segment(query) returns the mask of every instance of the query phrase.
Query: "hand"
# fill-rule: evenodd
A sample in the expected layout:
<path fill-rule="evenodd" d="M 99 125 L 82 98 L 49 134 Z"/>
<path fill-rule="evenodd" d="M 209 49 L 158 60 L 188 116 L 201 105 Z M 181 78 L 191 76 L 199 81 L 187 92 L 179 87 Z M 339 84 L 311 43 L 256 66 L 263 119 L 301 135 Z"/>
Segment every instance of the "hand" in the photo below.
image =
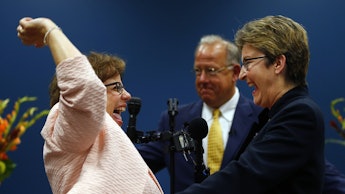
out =
<path fill-rule="evenodd" d="M 60 64 L 64 59 L 75 57 L 83 54 L 74 45 L 55 23 L 51 19 L 47 18 L 42 18 L 44 17 L 34 19 L 29 17 L 23 17 L 19 22 L 17 29 L 17 34 L 20 39 L 24 45 L 33 45 L 39 48 L 47 45 L 49 48 L 53 57 L 54 61 L 56 65 Z"/>
<path fill-rule="evenodd" d="M 45 46 L 44 42 L 43 41 L 45 34 L 48 30 L 49 29 L 57 25 L 47 18 L 38 18 L 34 19 L 29 17 L 23 17 L 19 22 L 19 24 L 17 28 L 17 35 L 21 40 L 24 45 L 34 45 L 34 46 L 39 48 Z"/>

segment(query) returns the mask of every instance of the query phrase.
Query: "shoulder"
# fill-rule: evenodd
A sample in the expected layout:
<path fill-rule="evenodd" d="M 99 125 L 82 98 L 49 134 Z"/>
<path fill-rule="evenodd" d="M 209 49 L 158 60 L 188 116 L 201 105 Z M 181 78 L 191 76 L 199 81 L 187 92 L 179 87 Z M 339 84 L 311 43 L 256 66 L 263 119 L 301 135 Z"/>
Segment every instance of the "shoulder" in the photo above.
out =
<path fill-rule="evenodd" d="M 322 115 L 323 115 L 321 110 L 317 103 L 312 100 L 309 96 L 301 96 L 299 97 L 287 104 L 288 105 L 284 108 L 282 109 L 289 110 L 295 114 L 299 114 L 297 113 L 303 114 L 307 114 L 311 117 L 313 117 L 317 119 L 319 119 L 323 117 Z"/>
<path fill-rule="evenodd" d="M 240 93 L 239 101 L 238 102 L 237 109 L 244 109 L 244 111 L 251 112 L 252 112 L 256 115 L 259 115 L 263 109 L 263 108 L 255 104 L 254 103 L 252 99 L 250 99 L 242 94 Z"/>

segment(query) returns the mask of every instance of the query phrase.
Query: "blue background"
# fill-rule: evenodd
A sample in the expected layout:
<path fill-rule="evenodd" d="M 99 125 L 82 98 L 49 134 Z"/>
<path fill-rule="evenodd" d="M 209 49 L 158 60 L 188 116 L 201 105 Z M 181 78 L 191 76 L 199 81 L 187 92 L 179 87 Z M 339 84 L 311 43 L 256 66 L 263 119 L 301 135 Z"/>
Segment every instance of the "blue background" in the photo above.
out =
<path fill-rule="evenodd" d="M 176 97 L 181 105 L 198 99 L 194 87 L 194 75 L 191 73 L 194 49 L 200 37 L 206 34 L 219 34 L 233 41 L 234 34 L 245 22 L 268 15 L 280 14 L 290 17 L 303 25 L 308 30 L 311 50 L 311 60 L 308 78 L 311 94 L 324 111 L 326 126 L 326 138 L 340 138 L 328 124 L 333 118 L 330 112 L 330 101 L 339 97 L 345 97 L 344 89 L 345 23 L 344 0 L 264 0 L 260 1 L 244 0 L 239 1 L 229 0 L 201 1 L 192 0 L 188 1 L 182 0 L 167 1 L 149 0 L 145 1 L 125 0 L 34 0 L 27 1 L 12 0 L 2 0 L 0 4 L 0 47 L 1 51 L 0 60 L 0 99 L 10 98 L 12 102 L 7 110 L 11 110 L 14 100 L 25 95 L 38 97 L 37 101 L 27 105 L 37 106 L 41 109 L 49 109 L 48 85 L 54 72 L 54 64 L 48 48 L 38 48 L 23 46 L 17 36 L 16 29 L 19 19 L 26 16 L 35 17 L 48 17 L 53 19 L 82 52 L 97 51 L 117 54 L 127 61 L 127 72 L 124 78 L 124 84 L 131 94 L 142 99 L 142 107 L 137 119 L 137 129 L 142 130 L 152 130 L 156 128 L 160 113 L 167 108 L 167 99 Z M 42 119 L 26 132 L 17 151 L 9 155 L 18 165 L 11 177 L 1 184 L 0 193 L 51 193 L 44 169 L 42 157 L 42 149 L 43 141 L 39 133 L 45 119 Z M 334 163 L 341 171 L 345 173 L 345 147 L 334 144 L 327 144 L 325 152 L 328 159 Z M 169 177 L 166 170 L 156 174 L 166 193 L 169 193 Z M 251 90 L 241 80 L 238 85 L 240 89 L 246 96 L 251 97 Z M 125 122 L 122 128 L 126 129 L 128 118 L 128 111 L 122 114 Z"/>

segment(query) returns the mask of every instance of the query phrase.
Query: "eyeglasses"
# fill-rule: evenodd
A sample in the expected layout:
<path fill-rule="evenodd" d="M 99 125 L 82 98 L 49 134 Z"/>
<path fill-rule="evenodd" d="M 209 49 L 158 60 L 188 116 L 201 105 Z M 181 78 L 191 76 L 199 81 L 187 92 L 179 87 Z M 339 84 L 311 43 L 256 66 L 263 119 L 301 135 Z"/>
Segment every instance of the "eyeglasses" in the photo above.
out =
<path fill-rule="evenodd" d="M 208 76 L 215 76 L 222 71 L 224 71 L 226 69 L 230 70 L 233 69 L 233 65 L 231 64 L 229 65 L 227 65 L 220 68 L 209 67 L 204 69 L 196 68 L 192 71 L 194 72 L 196 76 L 200 76 L 202 73 L 202 71 L 205 71 L 205 74 Z"/>
<path fill-rule="evenodd" d="M 124 90 L 124 86 L 119 82 L 112 82 L 114 83 L 105 84 L 106 87 L 111 86 L 115 86 L 111 89 L 119 93 L 120 96 L 122 94 Z"/>
<path fill-rule="evenodd" d="M 258 59 L 262 59 L 267 57 L 265 56 L 261 56 L 259 57 L 255 57 L 243 59 L 242 66 L 242 68 L 243 66 L 245 70 L 248 71 L 249 67 L 251 63 L 251 61 Z M 259 63 L 256 63 L 251 66 L 258 64 Z"/>

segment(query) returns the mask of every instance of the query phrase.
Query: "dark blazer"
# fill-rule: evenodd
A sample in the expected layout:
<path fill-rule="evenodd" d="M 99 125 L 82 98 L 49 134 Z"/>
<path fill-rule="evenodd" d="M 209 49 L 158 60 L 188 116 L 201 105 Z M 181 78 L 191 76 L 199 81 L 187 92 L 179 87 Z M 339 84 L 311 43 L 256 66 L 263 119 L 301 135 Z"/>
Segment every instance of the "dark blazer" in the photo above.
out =
<path fill-rule="evenodd" d="M 263 110 L 253 104 L 252 100 L 246 98 L 240 94 L 239 101 L 236 108 L 234 118 L 224 154 L 221 169 L 234 158 L 247 136 L 252 126 L 257 120 L 258 114 Z M 171 169 L 170 154 L 169 148 L 171 144 L 169 141 L 158 141 L 145 144 L 140 144 L 138 147 L 139 152 L 153 171 L 156 172 L 168 166 L 169 173 Z M 194 171 L 195 167 L 190 157 L 187 161 L 181 152 L 175 152 L 175 168 L 174 179 L 175 184 L 174 191 L 181 191 L 195 182 Z M 189 122 L 196 118 L 200 118 L 201 116 L 203 102 L 200 100 L 196 102 L 178 107 L 178 112 L 175 118 L 175 129 L 176 131 L 184 128 L 185 123 Z M 167 111 L 162 113 L 159 123 L 159 130 L 170 130 L 171 126 L 169 126 L 169 116 Z M 195 158 L 193 151 L 191 157 Z"/>
<path fill-rule="evenodd" d="M 309 96 L 307 88 L 303 87 L 296 87 L 285 94 L 278 100 L 270 110 L 268 114 L 269 121 L 263 127 L 240 156 L 238 160 L 234 160 L 229 163 L 221 170 L 205 179 L 201 184 L 194 184 L 179 194 L 195 193 L 202 194 L 228 193 L 241 194 L 279 194 L 283 193 L 290 194 L 317 194 L 322 192 L 324 173 L 324 120 L 321 111 Z"/>

